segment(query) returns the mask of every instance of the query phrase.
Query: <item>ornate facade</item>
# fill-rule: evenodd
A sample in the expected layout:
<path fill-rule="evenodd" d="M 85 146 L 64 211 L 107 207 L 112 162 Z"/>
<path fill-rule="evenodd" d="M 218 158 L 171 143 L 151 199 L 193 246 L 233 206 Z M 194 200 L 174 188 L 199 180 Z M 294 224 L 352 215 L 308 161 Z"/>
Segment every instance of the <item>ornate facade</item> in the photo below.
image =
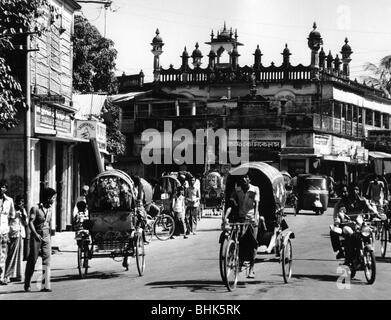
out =
<path fill-rule="evenodd" d="M 127 156 L 120 163 L 125 169 L 131 159 L 138 159 L 141 148 L 140 135 L 143 130 L 149 128 L 163 128 L 163 120 L 172 120 L 175 128 L 235 128 L 250 129 L 250 140 L 255 141 L 250 150 L 250 160 L 267 161 L 279 169 L 294 172 L 318 172 L 331 173 L 338 177 L 348 174 L 351 180 L 356 179 L 361 169 L 368 163 L 368 150 L 363 146 L 369 130 L 390 129 L 391 100 L 386 98 L 382 91 L 350 79 L 349 66 L 353 52 L 346 38 L 339 54 L 326 53 L 321 35 L 315 23 L 307 38 L 310 51 L 310 65 L 292 65 L 290 59 L 291 53 L 286 43 L 282 53 L 282 63 L 265 66 L 262 62 L 262 54 L 260 46 L 255 49 L 253 66 L 240 66 L 238 48 L 243 45 L 238 41 L 238 32 L 224 26 L 216 35 L 212 31 L 210 41 L 205 43 L 211 46 L 206 67 L 202 67 L 204 57 L 197 42 L 191 56 L 185 47 L 181 56 L 182 62 L 180 68 L 164 68 L 160 64 L 164 44 L 158 29 L 151 44 L 154 57 L 154 81 L 137 87 L 137 91 L 144 91 L 144 94 L 122 105 L 123 113 L 123 132 L 127 135 L 130 147 Z M 134 91 L 131 87 L 121 86 L 128 76 L 119 77 L 122 93 Z M 153 170 L 151 176 L 167 169 L 162 165 Z M 225 51 L 229 57 L 228 63 L 220 60 Z M 190 166 L 190 170 L 202 172 L 205 168 Z"/>

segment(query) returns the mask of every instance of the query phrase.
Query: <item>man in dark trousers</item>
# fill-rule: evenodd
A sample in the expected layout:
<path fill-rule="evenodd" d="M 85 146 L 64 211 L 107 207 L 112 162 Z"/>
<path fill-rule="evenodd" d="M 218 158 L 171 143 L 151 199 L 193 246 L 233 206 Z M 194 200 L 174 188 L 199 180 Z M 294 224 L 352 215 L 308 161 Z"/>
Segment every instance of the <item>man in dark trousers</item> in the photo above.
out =
<path fill-rule="evenodd" d="M 43 277 L 43 281 L 44 287 L 40 290 L 43 292 L 51 292 L 50 281 L 50 269 L 51 247 L 51 241 L 50 237 L 52 213 L 51 208 L 55 200 L 56 192 L 53 188 L 45 188 L 42 192 L 41 201 L 38 205 L 31 208 L 29 220 L 29 227 L 31 232 L 30 245 L 30 252 L 27 261 L 25 273 L 25 280 L 24 287 L 25 291 L 31 291 L 30 287 L 31 279 L 35 269 L 35 265 L 39 255 L 40 249 L 42 253 Z"/>

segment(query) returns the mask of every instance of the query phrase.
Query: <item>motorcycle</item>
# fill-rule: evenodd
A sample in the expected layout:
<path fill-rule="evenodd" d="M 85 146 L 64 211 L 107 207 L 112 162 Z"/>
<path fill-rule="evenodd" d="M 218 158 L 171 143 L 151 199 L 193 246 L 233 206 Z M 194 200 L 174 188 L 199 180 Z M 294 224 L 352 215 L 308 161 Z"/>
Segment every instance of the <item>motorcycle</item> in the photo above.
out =
<path fill-rule="evenodd" d="M 374 227 L 372 227 L 370 221 L 365 219 L 363 215 L 359 214 L 353 224 L 349 224 L 353 230 L 353 234 L 350 235 L 350 241 L 352 241 L 352 247 L 353 253 L 351 261 L 349 261 L 348 265 L 350 269 L 350 274 L 351 278 L 355 277 L 357 271 L 364 271 L 365 277 L 368 284 L 373 284 L 375 280 L 376 276 L 376 262 L 373 245 L 374 241 Z M 346 240 L 343 240 L 345 248 Z"/>

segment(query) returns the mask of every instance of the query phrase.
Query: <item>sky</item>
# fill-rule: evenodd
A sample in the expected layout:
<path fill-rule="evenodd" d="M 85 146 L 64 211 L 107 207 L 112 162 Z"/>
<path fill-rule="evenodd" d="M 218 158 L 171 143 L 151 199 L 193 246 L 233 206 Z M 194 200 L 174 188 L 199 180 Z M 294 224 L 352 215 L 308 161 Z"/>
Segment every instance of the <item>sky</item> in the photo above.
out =
<path fill-rule="evenodd" d="M 338 53 L 341 58 L 340 52 L 346 36 L 353 51 L 350 67 L 352 79 L 364 76 L 363 64 L 370 62 L 378 64 L 381 58 L 391 53 L 391 1 L 386 0 L 253 0 L 113 0 L 111 7 L 106 11 L 101 4 L 81 4 L 82 8 L 81 13 L 104 35 L 106 15 L 106 37 L 112 39 L 118 52 L 116 74 L 135 74 L 143 70 L 147 81 L 152 81 L 153 57 L 150 44 L 158 27 L 165 45 L 160 60 L 161 67 L 168 68 L 172 63 L 176 68 L 181 65 L 181 55 L 185 46 L 190 55 L 197 41 L 203 54 L 202 67 L 207 67 L 210 48 L 205 42 L 209 41 L 212 28 L 215 35 L 223 26 L 225 21 L 228 28 L 237 29 L 239 42 L 245 45 L 238 48 L 240 55 L 239 66 L 253 65 L 253 54 L 258 43 L 263 54 L 262 61 L 263 65 L 268 65 L 273 61 L 277 66 L 282 64 L 282 53 L 286 42 L 292 54 L 290 63 L 309 65 L 311 52 L 307 44 L 307 38 L 312 29 L 313 22 L 317 23 L 317 30 L 321 33 L 326 54 L 331 50 L 333 56 Z"/>

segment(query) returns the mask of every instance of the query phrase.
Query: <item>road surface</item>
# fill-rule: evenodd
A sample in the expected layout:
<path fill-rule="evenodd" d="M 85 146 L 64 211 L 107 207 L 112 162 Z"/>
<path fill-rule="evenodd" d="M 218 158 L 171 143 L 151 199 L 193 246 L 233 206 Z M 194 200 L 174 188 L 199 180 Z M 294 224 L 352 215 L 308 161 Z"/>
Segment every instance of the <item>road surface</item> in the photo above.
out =
<path fill-rule="evenodd" d="M 0 300 L 13 299 L 117 299 L 147 300 L 152 299 L 188 300 L 210 300 L 297 299 L 389 299 L 391 291 L 389 284 L 391 280 L 391 249 L 387 254 L 385 259 L 378 259 L 376 282 L 367 286 L 363 272 L 358 272 L 355 279 L 343 286 L 339 278 L 343 272 L 331 249 L 329 234 L 329 225 L 332 220 L 332 212 L 330 208 L 323 216 L 316 216 L 308 212 L 295 216 L 287 214 L 287 223 L 297 236 L 292 240 L 293 248 L 293 274 L 290 284 L 283 283 L 281 265 L 275 261 L 264 261 L 264 258 L 270 258 L 274 256 L 258 256 L 255 267 L 256 279 L 248 279 L 241 273 L 237 289 L 233 292 L 228 292 L 221 280 L 219 272 L 219 249 L 220 219 L 205 218 L 200 222 L 197 235 L 191 235 L 187 240 L 181 237 L 163 242 L 154 239 L 146 248 L 146 269 L 143 277 L 138 276 L 135 260 L 131 259 L 130 271 L 125 271 L 120 263 L 108 258 L 95 258 L 90 261 L 91 269 L 86 279 L 79 279 L 76 264 L 76 251 L 61 252 L 53 255 L 52 270 L 52 293 L 41 293 L 36 282 L 40 272 L 36 272 L 33 279 L 32 292 L 24 293 L 22 283 L 15 283 L 0 287 Z M 40 267 L 40 259 L 37 265 Z"/>

